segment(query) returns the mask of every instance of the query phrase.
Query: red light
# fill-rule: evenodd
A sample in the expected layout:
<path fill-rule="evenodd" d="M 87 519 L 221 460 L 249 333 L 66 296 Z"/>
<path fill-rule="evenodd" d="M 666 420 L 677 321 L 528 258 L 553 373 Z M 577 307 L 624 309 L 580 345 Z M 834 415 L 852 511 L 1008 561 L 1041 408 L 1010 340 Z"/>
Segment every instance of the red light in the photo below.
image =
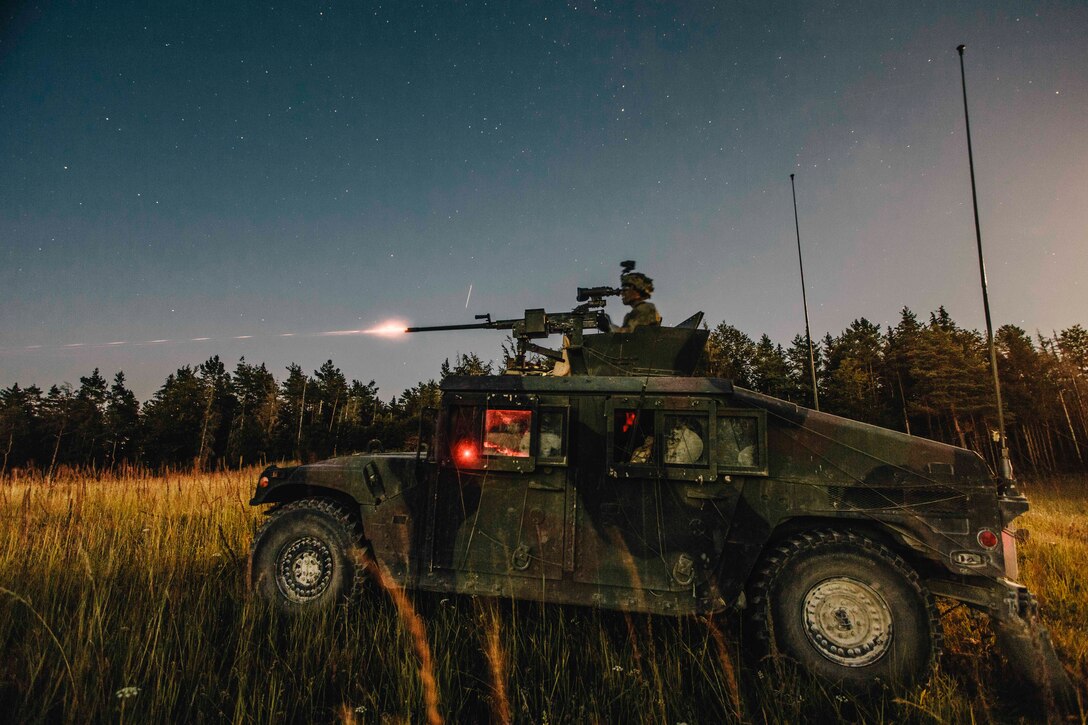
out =
<path fill-rule="evenodd" d="M 478 452 L 475 445 L 471 442 L 466 441 L 459 443 L 456 447 L 456 452 L 455 457 L 458 462 L 464 464 L 470 464 L 476 461 L 478 457 Z"/>
<path fill-rule="evenodd" d="M 977 539 L 980 545 L 988 549 L 992 549 L 996 547 L 999 541 L 999 539 L 996 533 L 988 529 L 984 529 L 978 532 Z"/>
<path fill-rule="evenodd" d="M 266 476 L 262 476 L 259 481 L 259 487 L 267 487 L 269 484 L 269 478 Z"/>
<path fill-rule="evenodd" d="M 637 412 L 630 411 L 625 413 L 625 421 L 622 430 L 623 433 L 627 433 L 630 429 L 635 423 L 637 418 Z"/>

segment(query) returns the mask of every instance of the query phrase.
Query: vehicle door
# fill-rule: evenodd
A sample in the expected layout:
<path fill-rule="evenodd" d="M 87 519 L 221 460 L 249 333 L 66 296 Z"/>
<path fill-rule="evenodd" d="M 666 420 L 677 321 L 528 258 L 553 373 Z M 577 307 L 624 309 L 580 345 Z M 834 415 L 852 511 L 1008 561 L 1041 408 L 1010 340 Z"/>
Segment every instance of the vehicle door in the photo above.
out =
<path fill-rule="evenodd" d="M 472 580 L 498 576 L 509 576 L 557 579 L 562 576 L 567 500 L 567 442 L 568 412 L 565 400 L 532 395 L 482 394 L 478 395 L 449 395 L 440 427 L 439 468 L 434 499 L 433 530 L 431 565 L 436 569 L 455 572 Z"/>
<path fill-rule="evenodd" d="M 579 485 L 579 495 L 592 497 L 580 511 L 578 527 L 576 580 L 654 590 L 684 590 L 713 574 L 725 551 L 728 532 L 740 491 L 740 483 L 732 474 L 758 472 L 757 461 L 765 461 L 758 434 L 762 412 L 721 410 L 714 399 L 686 396 L 619 396 L 608 399 L 602 412 L 607 424 L 604 453 L 607 464 L 599 485 Z"/>

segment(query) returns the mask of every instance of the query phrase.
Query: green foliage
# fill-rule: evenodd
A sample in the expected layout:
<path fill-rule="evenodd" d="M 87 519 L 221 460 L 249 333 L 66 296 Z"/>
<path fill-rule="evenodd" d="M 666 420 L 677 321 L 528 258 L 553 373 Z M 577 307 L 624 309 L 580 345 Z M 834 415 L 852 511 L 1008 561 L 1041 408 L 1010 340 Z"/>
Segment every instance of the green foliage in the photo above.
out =
<path fill-rule="evenodd" d="M 775 345 L 765 333 L 755 346 L 751 362 L 751 371 L 752 383 L 755 390 L 776 397 L 790 399 L 795 389 L 792 383 L 788 361 L 784 350 L 781 345 Z"/>
<path fill-rule="evenodd" d="M 111 465 L 128 460 L 136 460 L 139 450 L 140 432 L 139 404 L 134 393 L 125 386 L 124 372 L 118 372 L 110 389 L 107 401 L 106 416 L 107 441 L 109 446 L 108 460 Z"/>
<path fill-rule="evenodd" d="M 817 378 L 822 374 L 823 361 L 822 350 L 817 344 L 813 344 L 811 359 L 808 342 L 804 336 L 795 335 L 789 348 L 784 351 L 788 370 L 789 384 L 786 399 L 807 407 L 814 407 L 813 388 L 812 382 L 813 378 L 811 368 L 815 366 Z"/>
<path fill-rule="evenodd" d="M 863 317 L 854 321 L 838 338 L 830 339 L 825 343 L 826 365 L 824 373 L 827 391 L 823 398 L 828 409 L 846 417 L 872 423 L 881 423 L 883 416 L 883 404 L 885 397 L 885 385 L 882 375 L 885 340 L 879 328 Z"/>
<path fill-rule="evenodd" d="M 145 406 L 143 419 L 144 427 L 144 452 L 147 460 L 175 466 L 181 466 L 194 463 L 201 448 L 201 434 L 203 417 L 208 397 L 201 380 L 191 366 L 184 366 L 169 376 L 160 389 Z"/>
<path fill-rule="evenodd" d="M 231 422 L 226 455 L 228 461 L 240 465 L 266 460 L 272 449 L 272 438 L 276 422 L 277 396 L 277 385 L 273 375 L 269 372 L 264 364 L 248 365 L 243 357 L 236 366 L 233 376 L 233 387 L 237 403 L 236 414 Z"/>
<path fill-rule="evenodd" d="M 733 326 L 723 322 L 711 331 L 707 344 L 707 374 L 710 376 L 731 379 L 737 386 L 749 388 L 753 387 L 753 360 L 755 356 L 755 344 L 749 336 Z"/>
<path fill-rule="evenodd" d="M 451 375 L 464 376 L 492 375 L 494 366 L 491 361 L 485 362 L 474 353 L 456 355 L 452 367 L 448 358 L 443 362 L 440 368 L 440 376 L 442 380 Z"/>
<path fill-rule="evenodd" d="M 9 466 L 32 465 L 36 461 L 42 460 L 42 451 L 40 447 L 42 422 L 41 413 L 43 406 L 42 391 L 34 385 L 24 389 L 15 383 L 11 388 L 0 390 L 0 445 L 3 451 L 3 463 L 0 469 L 0 477 L 9 471 Z"/>

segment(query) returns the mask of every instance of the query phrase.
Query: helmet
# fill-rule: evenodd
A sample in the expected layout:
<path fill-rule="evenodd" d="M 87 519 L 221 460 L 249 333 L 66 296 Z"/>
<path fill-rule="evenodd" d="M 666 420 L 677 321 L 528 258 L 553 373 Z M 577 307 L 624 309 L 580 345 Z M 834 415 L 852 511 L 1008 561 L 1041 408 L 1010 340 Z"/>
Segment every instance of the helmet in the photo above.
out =
<path fill-rule="evenodd" d="M 637 272 L 632 272 L 621 275 L 621 286 L 629 286 L 648 298 L 653 292 L 654 288 L 652 279 L 641 273 Z"/>

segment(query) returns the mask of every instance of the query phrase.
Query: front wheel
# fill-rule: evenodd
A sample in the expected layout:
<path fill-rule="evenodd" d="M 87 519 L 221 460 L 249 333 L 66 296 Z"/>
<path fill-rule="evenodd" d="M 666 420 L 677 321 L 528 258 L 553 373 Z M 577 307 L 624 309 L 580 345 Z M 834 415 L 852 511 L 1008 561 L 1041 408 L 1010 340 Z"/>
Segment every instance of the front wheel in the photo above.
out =
<path fill-rule="evenodd" d="M 250 592 L 286 611 L 323 608 L 347 602 L 355 592 L 362 570 L 363 552 L 360 532 L 356 523 L 340 505 L 325 499 L 306 499 L 290 503 L 273 512 L 255 536 L 250 555 L 248 581 Z"/>
<path fill-rule="evenodd" d="M 920 584 L 917 574 L 894 552 L 857 533 L 821 530 L 795 535 L 765 555 L 749 592 L 751 629 L 762 648 L 791 658 L 812 674 L 856 691 L 883 685 L 913 685 L 928 675 L 939 649 L 940 625 L 932 598 Z"/>

